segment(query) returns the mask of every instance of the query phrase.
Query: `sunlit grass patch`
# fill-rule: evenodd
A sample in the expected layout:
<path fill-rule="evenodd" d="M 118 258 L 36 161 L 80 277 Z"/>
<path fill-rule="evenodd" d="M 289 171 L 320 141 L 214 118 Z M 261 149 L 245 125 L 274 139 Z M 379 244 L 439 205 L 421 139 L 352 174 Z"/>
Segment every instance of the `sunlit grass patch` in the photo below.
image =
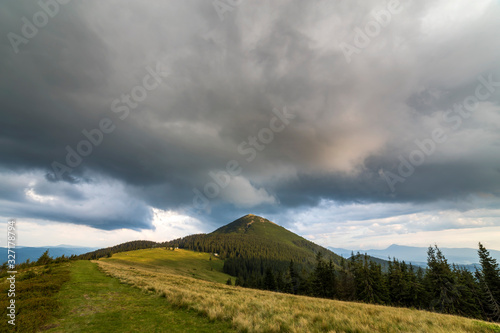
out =
<path fill-rule="evenodd" d="M 56 319 L 51 322 L 51 327 L 46 332 L 141 332 L 232 332 L 230 322 L 212 321 L 199 315 L 196 311 L 187 309 L 187 307 L 173 307 L 165 298 L 160 295 L 155 287 L 144 283 L 142 290 L 131 286 L 132 282 L 124 283 L 115 278 L 107 276 L 99 270 L 96 264 L 88 261 L 78 261 L 71 264 L 71 279 L 63 287 L 57 296 L 57 300 L 61 303 L 61 309 L 57 312 Z M 151 274 L 145 274 L 137 277 L 144 278 Z"/>
<path fill-rule="evenodd" d="M 212 320 L 229 320 L 238 331 L 249 332 L 418 332 L 495 332 L 497 325 L 456 316 L 446 315 L 410 309 L 331 300 L 291 295 L 237 287 L 200 280 L 159 271 L 148 277 L 131 273 L 129 267 L 107 260 L 97 262 L 104 271 L 125 281 L 144 288 L 154 288 L 173 305 L 197 311 Z M 140 271 L 145 269 L 136 265 L 135 269 Z"/>

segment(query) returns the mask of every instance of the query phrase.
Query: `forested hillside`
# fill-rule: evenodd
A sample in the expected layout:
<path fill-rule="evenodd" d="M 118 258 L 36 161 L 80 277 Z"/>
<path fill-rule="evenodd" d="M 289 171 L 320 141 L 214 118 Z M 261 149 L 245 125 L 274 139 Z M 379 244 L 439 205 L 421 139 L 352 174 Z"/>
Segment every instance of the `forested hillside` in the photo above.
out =
<path fill-rule="evenodd" d="M 152 241 L 140 240 L 132 241 L 124 243 L 110 247 L 97 250 L 80 255 L 75 257 L 78 259 L 86 259 L 84 260 L 93 259 L 97 259 L 103 257 L 111 257 L 113 253 L 118 253 L 128 251 L 143 249 L 152 248 L 160 246 L 160 244 L 156 242 Z"/>
<path fill-rule="evenodd" d="M 174 240 L 162 245 L 169 247 L 175 247 L 216 254 L 225 261 L 224 272 L 238 277 L 238 284 L 250 287 L 264 287 L 266 274 L 283 275 L 289 270 L 290 263 L 295 266 L 295 270 L 306 273 L 314 269 L 316 253 L 320 253 L 326 258 L 331 259 L 334 266 L 340 264 L 340 257 L 325 248 L 311 242 L 264 218 L 249 214 L 226 225 L 209 234 L 197 234 Z"/>

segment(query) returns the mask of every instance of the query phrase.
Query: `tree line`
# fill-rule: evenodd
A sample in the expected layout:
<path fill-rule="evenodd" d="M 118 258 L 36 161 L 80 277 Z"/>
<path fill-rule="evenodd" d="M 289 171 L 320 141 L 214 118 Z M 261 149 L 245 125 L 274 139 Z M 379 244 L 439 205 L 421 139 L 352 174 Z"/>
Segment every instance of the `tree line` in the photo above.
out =
<path fill-rule="evenodd" d="M 123 252 L 143 249 L 159 247 L 160 245 L 159 243 L 152 241 L 140 240 L 135 241 L 131 241 L 120 244 L 110 247 L 97 250 L 76 256 L 75 259 L 92 260 L 96 260 L 102 257 L 111 257 L 113 254 Z"/>
<path fill-rule="evenodd" d="M 331 259 L 326 260 L 321 253 L 317 253 L 315 268 L 311 271 L 299 269 L 292 259 L 288 264 L 287 269 L 272 270 L 270 266 L 266 267 L 262 276 L 250 275 L 248 280 L 241 276 L 237 278 L 236 285 L 265 289 L 275 291 L 349 301 L 359 301 L 376 304 L 407 307 L 492 321 L 500 321 L 500 271 L 498 263 L 480 242 L 478 251 L 480 266 L 474 273 L 456 265 L 450 265 L 438 246 L 428 248 L 427 269 L 417 267 L 395 259 L 389 261 L 385 270 L 380 264 L 373 261 L 366 255 L 356 254 L 347 259 L 342 259 L 337 266 Z"/>

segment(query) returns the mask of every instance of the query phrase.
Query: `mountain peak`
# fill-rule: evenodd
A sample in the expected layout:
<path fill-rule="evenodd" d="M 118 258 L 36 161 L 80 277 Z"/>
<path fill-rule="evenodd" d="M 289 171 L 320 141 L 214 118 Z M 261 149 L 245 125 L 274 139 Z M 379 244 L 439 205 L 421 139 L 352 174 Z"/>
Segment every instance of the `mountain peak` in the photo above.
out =
<path fill-rule="evenodd" d="M 247 214 L 236 221 L 241 220 L 250 220 L 252 224 L 252 222 L 255 222 L 268 223 L 277 224 L 273 222 L 260 216 L 252 214 Z"/>
<path fill-rule="evenodd" d="M 207 234 L 193 235 L 169 242 L 166 246 L 175 246 L 207 252 L 215 252 L 220 254 L 222 258 L 232 258 L 231 264 L 234 264 L 234 260 L 244 260 L 257 259 L 267 261 L 276 259 L 283 268 L 287 268 L 291 260 L 302 265 L 314 265 L 316 254 L 320 252 L 334 259 L 335 262 L 339 262 L 340 258 L 332 252 L 308 240 L 265 218 L 252 214 L 247 214 L 226 225 L 222 226 L 211 233 Z"/>
<path fill-rule="evenodd" d="M 256 233 L 260 233 L 262 228 L 267 226 L 272 229 L 277 228 L 285 230 L 288 232 L 287 230 L 279 226 L 273 222 L 266 219 L 262 217 L 252 214 L 248 214 L 226 225 L 221 227 L 213 232 L 214 234 L 221 233 L 250 233 L 248 232 Z"/>

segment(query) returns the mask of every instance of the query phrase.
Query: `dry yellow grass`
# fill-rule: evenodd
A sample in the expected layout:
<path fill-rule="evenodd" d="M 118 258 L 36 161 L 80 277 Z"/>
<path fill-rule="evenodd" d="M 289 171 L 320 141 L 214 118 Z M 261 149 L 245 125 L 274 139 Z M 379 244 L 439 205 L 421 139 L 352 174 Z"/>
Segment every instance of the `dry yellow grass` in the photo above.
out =
<path fill-rule="evenodd" d="M 149 290 L 155 291 L 177 306 L 196 310 L 214 320 L 230 320 L 234 327 L 243 332 L 414 332 L 500 332 L 500 326 L 488 323 L 456 316 L 444 315 L 416 310 L 313 298 L 236 287 L 160 272 L 155 272 L 139 267 L 135 267 L 112 261 L 98 261 L 99 267 L 108 274 L 119 278 L 124 282 Z"/>

